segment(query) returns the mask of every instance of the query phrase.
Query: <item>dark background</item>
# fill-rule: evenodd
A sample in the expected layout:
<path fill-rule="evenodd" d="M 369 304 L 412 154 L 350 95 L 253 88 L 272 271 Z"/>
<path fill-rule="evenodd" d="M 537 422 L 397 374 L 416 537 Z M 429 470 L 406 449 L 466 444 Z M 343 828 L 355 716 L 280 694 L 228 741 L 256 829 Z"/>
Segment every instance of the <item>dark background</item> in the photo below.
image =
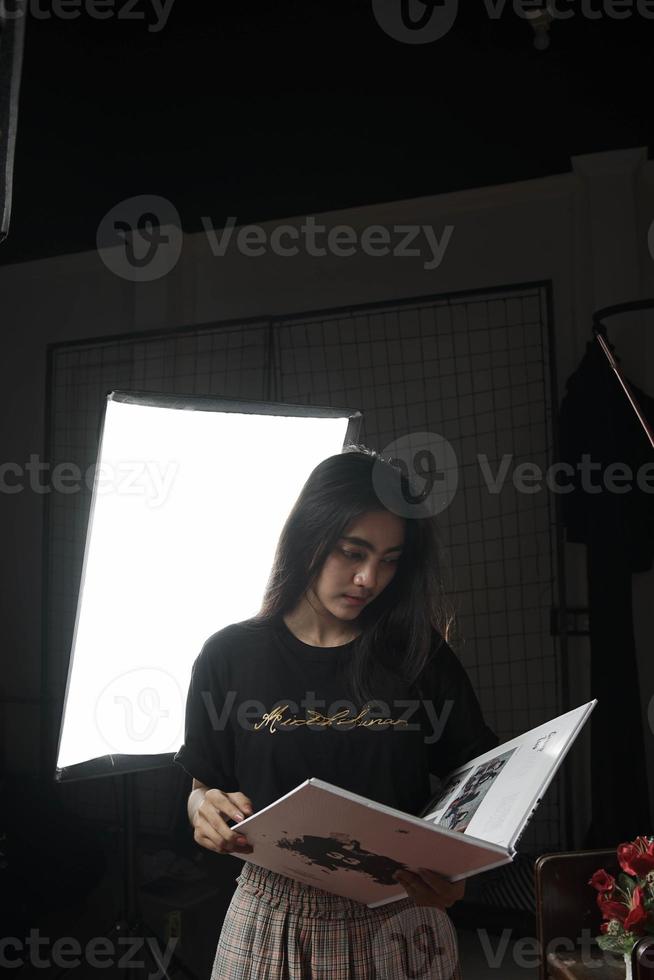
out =
<path fill-rule="evenodd" d="M 118 201 L 135 194 L 161 194 L 178 207 L 185 231 L 199 231 L 203 214 L 219 227 L 229 214 L 246 223 L 569 172 L 569 155 L 651 144 L 654 23 L 638 17 L 586 19 L 574 3 L 575 17 L 552 24 L 550 50 L 535 51 L 531 26 L 507 4 L 501 19 L 490 20 L 483 3 L 461 4 L 454 28 L 436 43 L 408 45 L 392 39 L 376 24 L 369 0 L 282 0 L 233 4 L 177 0 L 164 30 L 149 32 L 147 20 L 94 20 L 84 13 L 74 20 L 28 18 L 17 148 L 13 223 L 8 241 L 0 247 L 0 262 L 8 263 L 94 248 L 99 219 Z M 147 0 L 140 0 L 136 10 L 155 22 Z"/>
<path fill-rule="evenodd" d="M 219 227 L 230 214 L 243 224 L 570 172 L 570 155 L 652 144 L 653 21 L 583 18 L 577 5 L 574 19 L 553 23 L 549 50 L 534 50 L 530 25 L 507 8 L 500 20 L 489 20 L 482 2 L 462 4 L 453 31 L 433 44 L 407 46 L 387 36 L 374 21 L 369 0 L 245 2 L 238 4 L 177 0 L 162 32 L 149 32 L 145 21 L 28 18 L 15 165 L 13 216 L 8 240 L 0 246 L 0 263 L 7 264 L 95 248 L 98 222 L 117 202 L 137 194 L 162 194 L 179 209 L 185 232 L 200 231 L 202 215 Z M 118 854 L 117 838 L 70 822 L 55 788 L 7 780 L 2 786 L 6 810 L 0 810 L 0 832 L 7 830 L 7 912 L 14 936 L 38 925 L 51 936 L 103 932 L 121 901 L 118 864 L 107 869 L 104 856 Z M 210 865 L 217 891 L 201 915 L 191 907 L 188 916 L 205 930 L 203 957 L 209 957 L 239 862 L 223 856 Z M 182 808 L 172 845 L 191 862 L 196 857 Z M 115 876 L 93 906 L 85 899 L 108 869 Z M 163 931 L 170 906 L 161 894 L 154 924 Z"/>

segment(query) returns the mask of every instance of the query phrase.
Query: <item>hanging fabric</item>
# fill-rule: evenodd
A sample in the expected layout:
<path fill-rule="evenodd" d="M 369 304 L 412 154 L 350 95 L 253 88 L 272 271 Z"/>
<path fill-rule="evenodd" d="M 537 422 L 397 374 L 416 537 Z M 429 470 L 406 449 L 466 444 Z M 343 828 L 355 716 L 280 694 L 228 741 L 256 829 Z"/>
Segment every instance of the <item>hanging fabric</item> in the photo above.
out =
<path fill-rule="evenodd" d="M 592 848 L 610 846 L 651 830 L 641 704 L 632 612 L 632 573 L 649 571 L 654 559 L 654 453 L 638 418 L 598 342 L 589 342 L 580 365 L 568 380 L 560 414 L 559 440 L 562 460 L 574 468 L 573 490 L 562 497 L 562 515 L 568 541 L 586 543 L 591 653 L 591 696 L 599 700 L 591 721 L 591 762 L 592 820 L 584 846 Z M 651 426 L 654 421 L 654 399 L 630 384 L 642 414 Z M 638 484 L 649 471 L 649 490 Z"/>

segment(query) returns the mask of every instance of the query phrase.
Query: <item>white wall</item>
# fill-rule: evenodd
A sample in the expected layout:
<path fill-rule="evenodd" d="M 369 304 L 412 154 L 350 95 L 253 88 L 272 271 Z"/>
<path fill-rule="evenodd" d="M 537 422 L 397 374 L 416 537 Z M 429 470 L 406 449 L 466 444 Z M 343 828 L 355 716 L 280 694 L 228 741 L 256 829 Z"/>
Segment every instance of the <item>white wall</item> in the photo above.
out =
<path fill-rule="evenodd" d="M 170 274 L 152 283 L 131 283 L 109 272 L 95 251 L 0 268 L 0 296 L 5 353 L 0 368 L 4 425 L 0 458 L 24 464 L 32 453 L 43 454 L 46 347 L 47 343 L 266 314 L 276 314 L 522 282 L 552 279 L 560 395 L 591 336 L 591 313 L 597 307 L 654 294 L 654 261 L 647 248 L 647 233 L 654 214 L 654 164 L 647 163 L 645 151 L 638 149 L 574 158 L 570 173 L 542 179 L 335 212 L 315 218 L 330 225 L 347 224 L 360 230 L 369 225 L 424 224 L 433 226 L 439 237 L 446 224 L 454 229 L 441 266 L 430 271 L 423 268 L 424 257 L 324 256 L 244 256 L 231 247 L 223 258 L 213 256 L 205 233 L 185 237 L 180 261 Z M 5 696 L 39 697 L 42 497 L 27 489 L 14 495 L 3 494 L 0 510 L 3 574 L 0 598 L 9 671 L 5 673 Z M 646 389 L 654 392 L 654 334 L 644 318 L 609 328 L 629 377 Z M 640 663 L 643 713 L 654 690 L 654 666 L 649 651 L 654 631 L 651 597 L 654 572 L 634 578 L 634 610 Z M 6 708 L 8 756 L 13 770 L 22 771 L 37 765 L 38 713 L 36 706 L 15 705 Z M 570 604 L 585 604 L 584 548 L 571 545 L 567 555 Z M 578 665 L 580 687 L 587 668 L 587 643 L 573 639 L 570 660 Z M 647 728 L 649 771 L 654 773 L 654 747 L 651 729 Z M 283 222 L 301 224 L 303 216 Z"/>

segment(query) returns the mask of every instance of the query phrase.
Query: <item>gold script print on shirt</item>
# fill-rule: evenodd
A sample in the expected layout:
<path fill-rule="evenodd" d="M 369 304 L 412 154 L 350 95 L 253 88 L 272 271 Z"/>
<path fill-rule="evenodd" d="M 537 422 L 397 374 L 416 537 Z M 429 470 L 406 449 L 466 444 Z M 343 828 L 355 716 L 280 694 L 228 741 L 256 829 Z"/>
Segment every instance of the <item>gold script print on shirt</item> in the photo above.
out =
<path fill-rule="evenodd" d="M 320 713 L 310 708 L 306 718 L 285 714 L 289 704 L 275 707 L 271 712 L 267 712 L 253 724 L 253 730 L 257 731 L 265 728 L 269 733 L 274 734 L 278 726 L 291 727 L 306 725 L 315 725 L 319 727 L 334 727 L 344 725 L 350 725 L 354 727 L 381 727 L 395 725 L 407 725 L 407 719 L 394 719 L 382 717 L 366 717 L 370 710 L 367 705 L 359 711 L 358 715 L 352 715 L 350 708 L 345 708 L 330 716 Z"/>

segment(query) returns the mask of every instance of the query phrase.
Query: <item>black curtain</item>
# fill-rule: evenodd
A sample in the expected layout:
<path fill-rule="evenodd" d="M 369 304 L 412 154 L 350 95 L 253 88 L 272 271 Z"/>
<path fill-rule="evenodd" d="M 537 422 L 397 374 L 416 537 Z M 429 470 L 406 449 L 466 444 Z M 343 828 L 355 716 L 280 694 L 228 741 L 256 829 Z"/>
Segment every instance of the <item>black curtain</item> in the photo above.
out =
<path fill-rule="evenodd" d="M 591 757 L 592 821 L 583 846 L 609 848 L 640 834 L 651 834 L 644 738 L 645 720 L 641 703 L 632 616 L 632 573 L 649 571 L 654 555 L 654 466 L 650 477 L 651 491 L 639 489 L 636 478 L 639 468 L 654 461 L 654 454 L 646 435 L 597 341 L 589 342 L 580 365 L 567 382 L 560 415 L 561 459 L 576 468 L 570 480 L 575 489 L 561 498 L 567 541 L 586 543 L 591 655 L 591 693 L 599 701 L 591 718 Z M 615 479 L 629 489 L 623 493 L 609 492 L 604 484 L 606 468 L 614 462 L 627 465 L 632 475 L 631 482 Z M 634 395 L 649 423 L 654 421 L 654 400 L 630 383 Z M 584 486 L 581 469 L 584 455 L 600 468 L 587 472 Z"/>

